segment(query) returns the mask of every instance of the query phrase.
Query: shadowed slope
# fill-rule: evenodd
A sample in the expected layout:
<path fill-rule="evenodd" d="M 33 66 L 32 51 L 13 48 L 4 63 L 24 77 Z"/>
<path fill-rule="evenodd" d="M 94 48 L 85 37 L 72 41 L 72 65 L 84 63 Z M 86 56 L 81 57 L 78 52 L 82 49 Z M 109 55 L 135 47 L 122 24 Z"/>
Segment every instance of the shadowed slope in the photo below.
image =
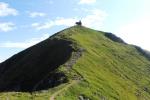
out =
<path fill-rule="evenodd" d="M 126 44 L 120 37 L 118 37 L 115 35 L 111 33 L 105 33 L 104 35 L 108 38 L 115 42 Z"/>
<path fill-rule="evenodd" d="M 44 77 L 48 76 L 48 74 L 52 74 L 49 77 L 50 80 L 49 87 L 52 87 L 61 83 L 59 80 L 60 79 L 66 76 L 62 74 L 64 73 L 57 73 L 56 71 L 58 67 L 66 62 L 71 56 L 73 49 L 71 46 L 72 43 L 69 41 L 61 39 L 56 39 L 58 38 L 50 39 L 50 38 L 34 46 L 15 55 L 6 61 L 1 64 L 0 69 L 0 90 L 3 91 L 32 91 L 32 90 L 37 83 L 41 81 Z M 65 77 L 64 80 L 60 80 L 63 81 L 61 82 L 66 81 Z"/>

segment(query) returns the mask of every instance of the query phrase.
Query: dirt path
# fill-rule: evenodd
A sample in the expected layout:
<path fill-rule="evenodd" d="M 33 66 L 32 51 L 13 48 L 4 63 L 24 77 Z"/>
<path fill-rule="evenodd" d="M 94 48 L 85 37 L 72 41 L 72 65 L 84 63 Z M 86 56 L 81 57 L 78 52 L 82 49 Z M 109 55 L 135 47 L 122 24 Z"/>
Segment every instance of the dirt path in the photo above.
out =
<path fill-rule="evenodd" d="M 78 82 L 80 81 L 77 80 L 72 81 L 70 84 L 69 84 L 60 90 L 51 95 L 50 100 L 55 100 L 56 96 L 57 96 L 65 90 L 66 90 L 70 87 L 77 83 Z"/>

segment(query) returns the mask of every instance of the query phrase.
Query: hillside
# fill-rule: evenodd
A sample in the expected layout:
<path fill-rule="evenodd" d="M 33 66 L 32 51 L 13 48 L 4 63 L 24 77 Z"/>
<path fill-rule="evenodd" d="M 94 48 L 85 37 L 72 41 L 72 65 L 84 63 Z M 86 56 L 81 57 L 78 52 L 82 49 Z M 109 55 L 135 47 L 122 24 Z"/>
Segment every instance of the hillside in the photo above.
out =
<path fill-rule="evenodd" d="M 51 96 L 57 100 L 121 100 L 150 100 L 150 67 L 149 52 L 145 51 L 137 46 L 130 45 L 126 43 L 122 40 L 111 33 L 109 33 L 98 31 L 81 26 L 75 26 L 59 32 L 47 39 L 15 55 L 1 64 L 0 67 L 0 89 L 2 93 L 0 93 L 0 98 L 6 99 L 9 98 L 12 100 L 18 100 L 22 99 L 27 100 L 37 99 L 42 100 L 48 100 Z M 77 84 L 72 84 L 73 81 Z M 32 94 L 29 93 L 32 92 Z"/>

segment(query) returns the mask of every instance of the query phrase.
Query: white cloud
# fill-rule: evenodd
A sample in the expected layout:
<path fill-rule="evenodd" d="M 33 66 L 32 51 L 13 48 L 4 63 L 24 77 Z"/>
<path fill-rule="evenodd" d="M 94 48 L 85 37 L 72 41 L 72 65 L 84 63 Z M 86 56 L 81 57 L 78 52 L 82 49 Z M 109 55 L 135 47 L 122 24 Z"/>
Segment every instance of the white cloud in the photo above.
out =
<path fill-rule="evenodd" d="M 63 18 L 57 18 L 57 19 L 53 21 L 49 21 L 45 23 L 42 24 L 38 23 L 33 23 L 31 26 L 37 29 L 37 30 L 48 29 L 54 26 L 62 26 L 60 25 L 67 26 L 73 26 L 74 24 L 77 20 L 76 18 L 65 18 L 67 19 Z"/>
<path fill-rule="evenodd" d="M 2 60 L 4 59 L 0 58 L 0 62 L 4 61 Z"/>
<path fill-rule="evenodd" d="M 9 7 L 9 4 L 2 2 L 0 2 L 0 14 L 1 18 L 3 16 L 13 15 L 14 16 L 18 15 L 18 11 L 16 9 L 12 8 Z"/>
<path fill-rule="evenodd" d="M 42 17 L 46 16 L 46 14 L 41 12 L 29 12 L 29 16 L 32 18 L 38 17 Z"/>
<path fill-rule="evenodd" d="M 32 23 L 31 26 L 33 27 L 37 27 L 41 24 L 39 23 Z"/>
<path fill-rule="evenodd" d="M 80 0 L 78 4 L 92 4 L 96 2 L 96 0 Z"/>
<path fill-rule="evenodd" d="M 14 24 L 11 22 L 0 22 L 0 31 L 7 32 L 12 30 L 16 28 Z"/>
<path fill-rule="evenodd" d="M 7 59 L 9 58 L 7 57 L 5 57 L 1 56 L 0 59 L 0 63 L 1 63 Z"/>
<path fill-rule="evenodd" d="M 150 46 L 149 45 L 150 41 L 149 36 L 150 38 L 150 27 L 149 29 L 150 23 L 150 16 L 144 16 L 144 17 L 137 19 L 136 20 L 129 23 L 119 28 L 115 33 L 119 36 L 123 38 L 126 42 L 140 46 L 145 49 L 150 50 Z"/>
<path fill-rule="evenodd" d="M 59 18 L 55 20 L 54 23 L 54 24 L 58 26 L 62 25 L 67 26 L 73 26 L 74 24 L 77 20 L 77 18 L 65 18 L 67 19 L 63 18 Z"/>
<path fill-rule="evenodd" d="M 9 41 L 4 43 L 0 43 L 0 47 L 3 48 L 27 48 L 33 45 L 42 41 L 43 40 L 47 39 L 49 36 L 49 34 L 45 34 L 41 37 L 37 38 L 33 38 L 29 40 L 27 40 L 23 42 L 13 42 Z"/>
<path fill-rule="evenodd" d="M 4 61 L 4 59 L 0 58 L 0 63 Z"/>
<path fill-rule="evenodd" d="M 96 29 L 100 29 L 103 25 L 103 23 L 106 17 L 108 16 L 106 12 L 99 9 L 93 9 L 95 10 L 90 10 L 90 13 L 92 13 L 88 15 L 83 18 L 82 17 L 83 25 L 84 25 L 88 27 L 95 28 Z"/>
<path fill-rule="evenodd" d="M 33 23 L 31 26 L 37 29 L 37 30 L 48 29 L 52 27 L 53 26 L 54 26 L 53 22 L 51 21 L 41 24 L 39 23 Z"/>
<path fill-rule="evenodd" d="M 54 2 L 51 0 L 48 1 L 49 4 L 53 4 Z"/>
<path fill-rule="evenodd" d="M 101 28 L 103 26 L 103 22 L 105 19 L 107 15 L 106 12 L 103 11 L 98 9 L 93 9 L 95 10 L 89 10 L 88 13 L 90 14 L 82 18 L 83 25 L 89 27 L 97 29 Z M 51 20 L 47 22 L 43 23 L 33 23 L 31 26 L 37 29 L 37 30 L 48 29 L 54 26 L 63 26 L 61 25 L 66 26 L 72 26 L 76 23 L 75 22 L 79 20 L 81 18 L 76 17 L 74 18 L 56 18 L 55 20 Z"/>

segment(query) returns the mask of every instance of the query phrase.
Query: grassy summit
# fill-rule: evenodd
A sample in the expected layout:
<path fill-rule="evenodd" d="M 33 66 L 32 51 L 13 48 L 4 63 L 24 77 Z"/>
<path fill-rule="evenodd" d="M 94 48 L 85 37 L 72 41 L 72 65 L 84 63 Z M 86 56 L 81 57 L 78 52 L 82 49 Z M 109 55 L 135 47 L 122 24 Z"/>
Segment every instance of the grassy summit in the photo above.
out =
<path fill-rule="evenodd" d="M 20 99 L 28 100 L 32 99 L 47 100 L 55 93 L 55 100 L 80 100 L 84 99 L 95 100 L 150 100 L 150 62 L 147 58 L 137 47 L 124 43 L 120 38 L 113 36 L 113 34 L 98 31 L 81 26 L 75 26 L 57 33 L 48 39 L 14 56 L 0 65 L 0 87 L 1 91 L 9 91 L 7 92 L 0 93 L 0 97 L 5 99 L 7 97 L 15 100 Z M 26 91 L 24 92 L 9 92 L 11 91 Z M 32 91 L 32 94 L 27 92 Z M 63 90 L 63 92 L 60 91 Z"/>

